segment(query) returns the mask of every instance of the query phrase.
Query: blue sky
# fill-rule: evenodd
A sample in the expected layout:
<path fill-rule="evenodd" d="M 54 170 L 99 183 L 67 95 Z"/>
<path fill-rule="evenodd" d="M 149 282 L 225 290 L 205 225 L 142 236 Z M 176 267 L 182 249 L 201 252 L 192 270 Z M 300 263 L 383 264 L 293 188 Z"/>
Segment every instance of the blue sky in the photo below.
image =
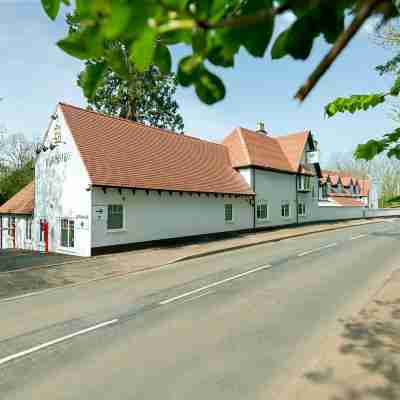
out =
<path fill-rule="evenodd" d="M 243 51 L 237 56 L 235 69 L 216 69 L 228 88 L 225 100 L 211 107 L 203 105 L 197 98 L 192 88 L 178 89 L 177 97 L 185 123 L 185 130 L 196 136 L 210 140 L 219 141 L 236 126 L 254 128 L 258 120 L 264 121 L 267 131 L 273 134 L 283 134 L 310 128 L 320 140 L 323 157 L 326 161 L 332 153 L 352 150 L 356 144 L 389 131 L 395 126 L 388 116 L 389 109 L 383 107 L 372 111 L 326 119 L 323 112 L 324 105 L 336 97 L 385 89 L 390 85 L 391 79 L 380 77 L 374 70 L 374 66 L 391 57 L 391 52 L 374 44 L 370 36 L 371 26 L 367 26 L 352 42 L 304 104 L 300 105 L 293 98 L 294 93 L 328 49 L 321 38 L 314 47 L 311 58 L 306 63 L 288 58 L 272 62 L 268 52 L 264 59 L 254 59 Z M 49 121 L 49 116 L 59 100 L 85 107 L 85 101 L 76 82 L 76 77 L 82 67 L 81 62 L 70 57 L 57 48 L 55 42 L 66 34 L 66 26 L 62 17 L 53 23 L 44 15 L 39 0 L 0 0 L 0 52 L 1 56 L 0 73 L 0 96 L 5 98 L 0 104 L 0 124 L 6 127 L 9 132 L 22 132 L 31 137 L 42 135 Z M 188 49 L 180 47 L 173 50 L 175 56 L 179 57 L 188 53 Z M 290 22 L 290 16 L 284 16 L 278 24 L 278 31 Z"/>

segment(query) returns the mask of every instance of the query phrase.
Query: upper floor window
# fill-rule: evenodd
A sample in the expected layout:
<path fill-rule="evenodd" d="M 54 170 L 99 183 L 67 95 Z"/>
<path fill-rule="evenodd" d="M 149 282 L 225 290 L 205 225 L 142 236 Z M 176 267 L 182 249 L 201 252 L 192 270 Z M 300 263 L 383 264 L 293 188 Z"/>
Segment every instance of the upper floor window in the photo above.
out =
<path fill-rule="evenodd" d="M 109 205 L 108 207 L 107 222 L 107 229 L 110 230 L 119 229 L 123 229 L 124 224 L 123 207 L 122 205 Z"/>
<path fill-rule="evenodd" d="M 299 175 L 298 178 L 297 183 L 298 181 L 298 190 L 301 191 L 310 191 L 311 189 L 311 177 L 309 176 L 303 175 Z"/>
<path fill-rule="evenodd" d="M 256 211 L 257 219 L 260 220 L 268 220 L 269 218 L 269 212 L 268 203 L 266 202 L 259 202 L 256 207 Z"/>

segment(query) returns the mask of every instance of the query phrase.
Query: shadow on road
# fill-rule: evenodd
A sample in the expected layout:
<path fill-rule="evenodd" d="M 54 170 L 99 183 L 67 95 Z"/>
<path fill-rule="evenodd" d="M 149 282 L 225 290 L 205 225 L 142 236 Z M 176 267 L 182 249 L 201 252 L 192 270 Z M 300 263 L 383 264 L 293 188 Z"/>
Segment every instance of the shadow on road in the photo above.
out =
<path fill-rule="evenodd" d="M 395 400 L 400 399 L 400 297 L 392 301 L 376 301 L 369 306 L 354 319 L 343 321 L 343 331 L 339 347 L 335 355 L 328 360 L 328 365 L 319 370 L 311 371 L 305 374 L 307 381 L 313 385 L 325 386 L 327 396 L 323 398 L 334 400 L 362 400 L 366 399 Z"/>

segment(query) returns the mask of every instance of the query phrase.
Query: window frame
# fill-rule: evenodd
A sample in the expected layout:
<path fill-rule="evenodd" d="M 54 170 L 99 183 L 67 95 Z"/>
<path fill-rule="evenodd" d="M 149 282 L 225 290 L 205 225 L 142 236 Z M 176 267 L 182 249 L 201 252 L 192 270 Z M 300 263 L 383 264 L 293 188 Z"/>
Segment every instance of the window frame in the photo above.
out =
<path fill-rule="evenodd" d="M 269 205 L 268 201 L 259 201 L 256 205 L 256 217 L 257 221 L 269 221 L 270 218 Z M 259 217 L 259 206 L 260 208 L 260 215 L 262 214 L 261 211 L 261 207 L 264 206 L 265 206 L 266 212 L 266 217 Z"/>
<path fill-rule="evenodd" d="M 297 212 L 299 217 L 306 217 L 307 215 L 307 210 L 306 203 L 304 202 L 298 202 L 297 207 Z M 303 212 L 300 212 L 300 205 L 301 207 L 301 211 Z"/>
<path fill-rule="evenodd" d="M 60 247 L 67 249 L 74 249 L 75 247 L 75 220 L 70 218 L 60 218 Z M 67 235 L 67 245 L 64 244 L 63 239 L 63 224 L 64 220 L 67 224 L 67 229 L 66 227 Z M 72 225 L 72 229 L 71 231 L 71 227 Z M 72 236 L 71 234 L 72 231 Z"/>
<path fill-rule="evenodd" d="M 225 203 L 224 206 L 224 219 L 225 223 L 230 224 L 230 223 L 234 223 L 234 213 L 233 204 L 231 203 Z M 229 208 L 230 205 L 231 212 L 230 210 L 231 218 L 232 219 L 227 219 L 227 207 Z"/>
<path fill-rule="evenodd" d="M 30 241 L 32 241 L 32 228 L 33 222 L 32 217 L 26 217 L 25 222 L 25 240 Z"/>
<path fill-rule="evenodd" d="M 289 201 L 285 201 L 281 203 L 281 217 L 287 219 L 291 218 L 291 206 Z M 283 211 L 285 206 L 287 206 L 288 214 L 286 215 L 284 215 Z"/>
<path fill-rule="evenodd" d="M 115 204 L 108 204 L 107 207 L 107 218 L 106 222 L 107 232 L 119 232 L 124 231 L 126 230 L 125 219 L 125 208 L 123 204 L 113 203 Z M 121 207 L 122 214 L 121 227 L 115 228 L 110 227 L 109 222 L 110 212 L 110 208 L 115 207 L 117 207 L 115 206 Z"/>

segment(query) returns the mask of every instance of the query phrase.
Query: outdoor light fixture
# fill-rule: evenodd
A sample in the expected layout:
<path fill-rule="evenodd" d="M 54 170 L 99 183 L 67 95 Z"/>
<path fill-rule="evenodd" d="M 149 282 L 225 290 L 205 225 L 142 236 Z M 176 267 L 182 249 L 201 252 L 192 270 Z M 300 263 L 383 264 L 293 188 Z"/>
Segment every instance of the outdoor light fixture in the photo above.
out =
<path fill-rule="evenodd" d="M 35 149 L 36 154 L 40 154 L 41 150 L 41 146 L 38 146 L 36 150 Z"/>
<path fill-rule="evenodd" d="M 48 149 L 44 144 L 42 147 L 42 149 L 45 153 Z"/>
<path fill-rule="evenodd" d="M 56 145 L 52 143 L 51 143 L 49 147 L 51 151 L 52 150 L 56 148 Z"/>

